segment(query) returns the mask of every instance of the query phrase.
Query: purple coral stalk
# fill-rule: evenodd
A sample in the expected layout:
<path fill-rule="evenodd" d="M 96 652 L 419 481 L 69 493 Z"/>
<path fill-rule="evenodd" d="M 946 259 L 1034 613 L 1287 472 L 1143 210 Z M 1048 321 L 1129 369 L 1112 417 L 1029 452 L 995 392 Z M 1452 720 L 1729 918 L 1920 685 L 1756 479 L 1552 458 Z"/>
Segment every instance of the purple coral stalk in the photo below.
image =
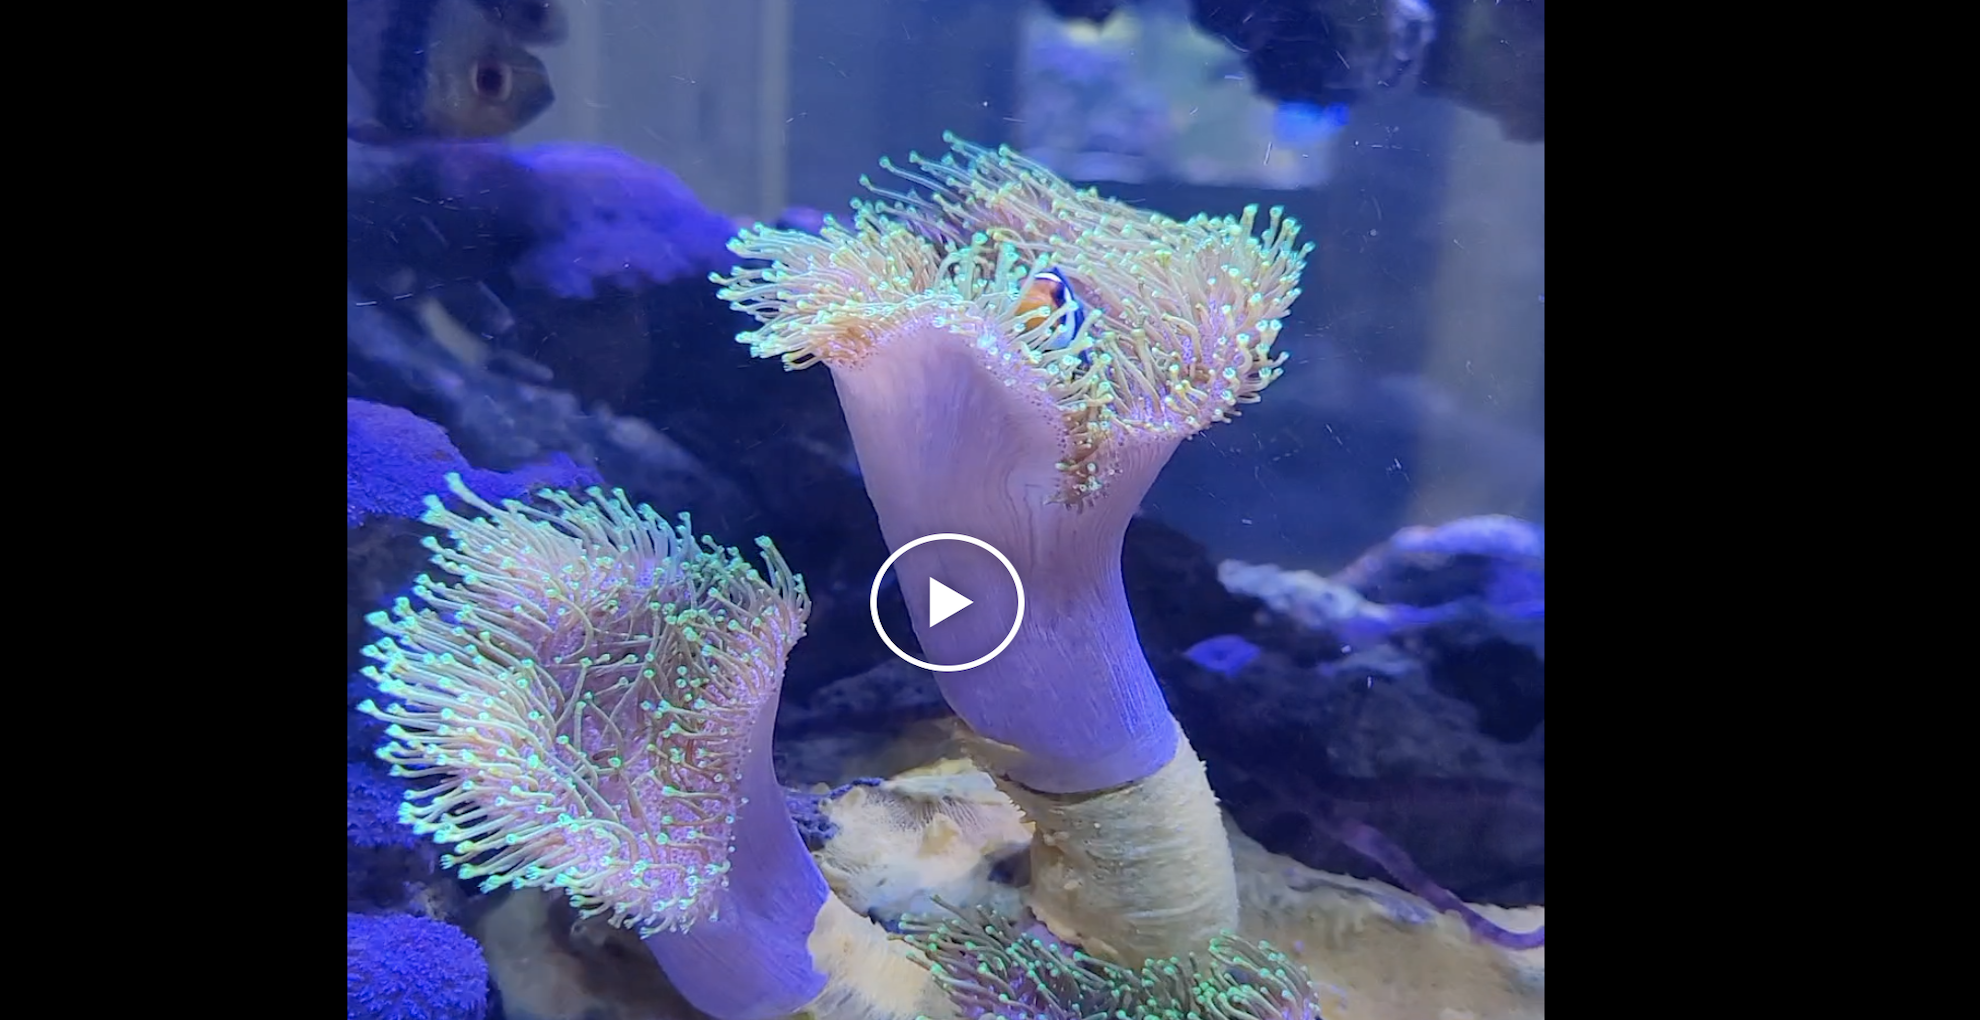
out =
<path fill-rule="evenodd" d="M 718 911 L 684 931 L 652 934 L 644 941 L 680 993 L 701 1011 L 724 1020 L 772 1020 L 798 1011 L 822 992 L 828 979 L 815 966 L 808 943 L 821 907 L 832 894 L 786 807 L 783 790 L 776 779 L 770 755 L 775 706 L 759 714 L 751 737 L 749 758 L 740 765 L 740 799 L 730 852 L 728 884 Z"/>

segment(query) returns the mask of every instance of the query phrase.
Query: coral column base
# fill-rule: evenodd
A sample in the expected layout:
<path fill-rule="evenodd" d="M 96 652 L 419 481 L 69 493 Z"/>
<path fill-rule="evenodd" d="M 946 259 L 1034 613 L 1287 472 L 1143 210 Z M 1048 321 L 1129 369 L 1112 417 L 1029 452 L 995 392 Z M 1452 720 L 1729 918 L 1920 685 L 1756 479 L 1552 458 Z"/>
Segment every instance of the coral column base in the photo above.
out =
<path fill-rule="evenodd" d="M 855 913 L 835 895 L 828 896 L 818 914 L 808 945 L 815 968 L 829 977 L 825 991 L 795 1015 L 816 1020 L 915 1020 L 918 1016 L 942 1020 L 957 1015 L 953 1005 L 929 971 L 907 955 L 914 951 L 901 942 L 892 940 L 868 918 Z"/>
<path fill-rule="evenodd" d="M 1015 751 L 975 735 L 964 740 L 970 754 L 1035 826 L 1027 904 L 1057 937 L 1078 943 L 1088 952 L 1125 964 L 1200 951 L 1213 935 L 1238 928 L 1239 912 L 1232 852 L 1203 765 L 1179 727 L 1177 751 L 1169 763 L 1147 778 L 1116 788 L 1085 794 L 1051 794 L 1034 791 L 1006 778 L 995 764 Z"/>

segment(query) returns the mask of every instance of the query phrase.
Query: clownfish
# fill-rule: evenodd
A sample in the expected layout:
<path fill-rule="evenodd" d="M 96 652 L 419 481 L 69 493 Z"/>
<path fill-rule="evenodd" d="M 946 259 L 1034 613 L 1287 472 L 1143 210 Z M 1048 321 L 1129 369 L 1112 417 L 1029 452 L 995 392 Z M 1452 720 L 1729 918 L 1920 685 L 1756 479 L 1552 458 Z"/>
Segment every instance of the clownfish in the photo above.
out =
<path fill-rule="evenodd" d="M 1030 276 L 1020 297 L 1015 316 L 1023 328 L 1029 328 L 1063 308 L 1067 310 L 1059 324 L 1040 347 L 1047 351 L 1066 349 L 1079 336 L 1086 319 L 1086 311 L 1075 294 L 1071 284 L 1057 267 L 1052 267 Z"/>

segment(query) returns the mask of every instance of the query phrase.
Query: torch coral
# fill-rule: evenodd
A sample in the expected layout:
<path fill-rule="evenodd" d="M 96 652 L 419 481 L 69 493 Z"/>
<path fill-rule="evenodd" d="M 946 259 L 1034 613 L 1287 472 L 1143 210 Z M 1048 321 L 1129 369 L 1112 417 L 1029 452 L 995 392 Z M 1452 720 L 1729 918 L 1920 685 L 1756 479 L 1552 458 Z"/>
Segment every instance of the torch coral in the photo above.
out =
<path fill-rule="evenodd" d="M 363 709 L 391 723 L 382 756 L 397 774 L 425 781 L 402 808 L 403 819 L 455 851 L 443 860 L 488 887 L 560 886 L 585 916 L 602 912 L 648 931 L 690 925 L 715 909 L 712 893 L 726 886 L 738 777 L 756 715 L 774 699 L 784 657 L 802 632 L 807 596 L 766 538 L 767 580 L 735 551 L 693 537 L 687 519 L 671 526 L 650 509 L 592 489 L 589 504 L 546 490 L 556 516 L 513 501 L 498 510 L 449 474 L 452 492 L 490 517 L 469 521 L 430 498 L 424 521 L 452 532 L 455 548 L 424 540 L 454 584 L 422 574 L 414 590 L 424 610 L 405 599 L 369 621 L 387 635 L 364 652 L 379 663 L 366 672 L 395 704 Z"/>
<path fill-rule="evenodd" d="M 583 916 L 605 914 L 613 925 L 637 925 L 681 994 L 722 1020 L 752 1020 L 789 1013 L 829 993 L 852 1009 L 871 1002 L 866 985 L 913 967 L 877 932 L 862 942 L 852 923 L 873 927 L 832 897 L 790 818 L 770 763 L 770 733 L 786 655 L 801 635 L 809 604 L 804 587 L 767 539 L 758 539 L 766 571 L 680 524 L 593 487 L 586 503 L 558 491 L 541 492 L 554 513 L 509 500 L 500 509 L 475 495 L 455 473 L 446 479 L 453 494 L 487 516 L 468 520 L 430 496 L 422 520 L 450 532 L 452 546 L 425 540 L 449 582 L 422 575 L 409 598 L 368 619 L 386 635 L 364 652 L 379 663 L 365 672 L 392 704 L 359 708 L 389 723 L 380 756 L 415 784 L 399 814 L 420 833 L 452 847 L 442 862 L 489 887 L 562 888 Z M 898 997 L 915 1003 L 913 978 Z"/>
<path fill-rule="evenodd" d="M 1238 218 L 1174 220 L 1080 191 L 1008 150 L 993 152 L 950 138 L 967 163 L 915 159 L 920 171 L 895 170 L 932 194 L 879 192 L 893 201 L 859 204 L 850 229 L 831 222 L 820 235 L 755 228 L 731 243 L 736 253 L 771 265 L 736 270 L 721 293 L 764 325 L 742 337 L 755 352 L 800 368 L 821 361 L 830 366 L 858 451 L 862 472 L 891 546 L 934 533 L 961 533 L 988 541 L 1012 557 L 1038 603 L 1022 640 L 991 666 L 941 678 L 953 706 L 981 733 L 1025 752 L 1010 774 L 1035 789 L 1065 792 L 1093 790 L 1141 778 L 1172 758 L 1175 737 L 1164 704 L 1134 644 L 1119 583 L 1118 552 L 1127 521 L 1177 443 L 1254 399 L 1280 372 L 1271 348 L 1304 261 L 1295 224 L 1273 212 L 1263 238 L 1255 236 L 1255 208 Z M 1092 312 L 1071 344 L 1048 350 L 1065 316 L 1020 316 L 1028 280 L 1050 266 L 1078 286 Z M 918 633 L 924 649 L 941 659 L 981 641 L 962 622 Z M 935 554 L 902 558 L 900 582 L 911 600 L 928 590 L 920 576 Z M 1113 626 L 1096 626 L 1091 614 L 1057 612 L 1078 597 L 1104 601 Z M 982 590 L 999 589 L 997 564 L 949 554 L 992 572 Z M 984 669 L 1029 676 L 1010 685 L 986 682 Z"/>
<path fill-rule="evenodd" d="M 1227 933 L 1212 938 L 1202 953 L 1148 961 L 1137 970 L 1110 963 L 1036 934 L 1027 934 L 978 910 L 940 921 L 918 918 L 906 921 L 907 939 L 927 956 L 932 970 L 966 1018 L 1009 1018 L 1013 1020 L 1084 1020 L 1091 1017 L 1222 1020 L 1303 1020 L 1320 1017 L 1311 982 L 1298 963 L 1264 943 L 1255 943 Z"/>
<path fill-rule="evenodd" d="M 1058 930 L 1128 959 L 1178 954 L 1235 921 L 1235 886 L 1215 802 L 1138 646 L 1119 570 L 1126 524 L 1180 441 L 1234 414 L 1278 377 L 1283 356 L 1271 352 L 1305 260 L 1295 223 L 1273 209 L 1261 234 L 1255 206 L 1238 217 L 1173 219 L 1079 190 L 1008 149 L 993 151 L 949 137 L 954 154 L 891 171 L 927 192 L 874 190 L 882 200 L 857 203 L 850 227 L 830 221 L 819 236 L 755 227 L 730 243 L 737 255 L 762 262 L 721 279 L 723 296 L 762 324 L 738 339 L 796 369 L 823 361 L 830 369 L 887 542 L 896 549 L 921 536 L 954 532 L 986 541 L 1010 557 L 1029 595 L 1027 620 L 995 661 L 938 677 L 946 699 L 979 736 L 978 757 L 1041 827 L 1046 882 L 1064 902 L 1032 904 Z M 987 604 L 1010 587 L 994 558 L 951 542 L 908 549 L 895 567 L 923 648 L 935 661 L 968 662 L 1005 637 L 1015 606 L 928 626 L 925 599 L 933 575 Z M 1049 272 L 1082 299 L 1038 315 L 1030 282 Z"/>
<path fill-rule="evenodd" d="M 948 136 L 968 165 L 913 157 L 920 173 L 882 164 L 901 177 L 928 186 L 930 196 L 867 187 L 892 201 L 858 204 L 850 230 L 830 218 L 819 235 L 756 226 L 730 244 L 736 254 L 773 263 L 768 268 L 741 268 L 725 279 L 722 295 L 765 325 L 741 338 L 759 356 L 778 356 L 795 369 L 822 361 L 836 369 L 863 368 L 889 348 L 946 346 L 969 354 L 1042 423 L 1025 437 L 1059 448 L 1046 466 L 1059 477 L 1048 489 L 1054 501 L 1088 506 L 1111 479 L 1137 499 L 1178 441 L 1230 416 L 1278 377 L 1283 356 L 1270 355 L 1309 248 L 1296 246 L 1297 224 L 1273 209 L 1262 237 L 1256 236 L 1256 206 L 1236 218 L 1196 217 L 1183 222 L 1074 189 L 1042 167 L 1006 149 L 992 152 Z M 1020 315 L 1027 281 L 1050 267 L 1077 282 L 1097 312 L 1070 346 L 1053 347 L 1061 319 Z M 898 368 L 872 383 L 900 382 Z"/>

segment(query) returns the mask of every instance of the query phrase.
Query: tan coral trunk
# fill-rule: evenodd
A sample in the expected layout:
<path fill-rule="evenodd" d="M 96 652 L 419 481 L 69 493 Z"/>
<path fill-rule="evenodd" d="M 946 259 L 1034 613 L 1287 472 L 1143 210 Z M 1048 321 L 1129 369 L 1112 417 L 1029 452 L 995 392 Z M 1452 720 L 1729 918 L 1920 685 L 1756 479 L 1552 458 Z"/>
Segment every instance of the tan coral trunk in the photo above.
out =
<path fill-rule="evenodd" d="M 1008 751 L 978 736 L 965 739 L 970 753 L 1035 825 L 1028 906 L 1057 936 L 1080 944 L 1086 951 L 1127 964 L 1200 951 L 1213 935 L 1238 927 L 1239 914 L 1233 858 L 1216 800 L 1187 736 L 1179 733 L 1177 754 L 1167 765 L 1143 780 L 1096 793 L 1062 795 L 1037 792 L 1005 778 L 994 764 Z"/>
<path fill-rule="evenodd" d="M 815 1020 L 914 1020 L 920 1016 L 943 1020 L 957 1015 L 953 1005 L 929 971 L 908 955 L 915 951 L 899 941 L 889 939 L 883 930 L 845 905 L 836 895 L 829 895 L 820 909 L 808 945 L 815 967 L 829 978 L 826 989 L 796 1015 Z"/>

